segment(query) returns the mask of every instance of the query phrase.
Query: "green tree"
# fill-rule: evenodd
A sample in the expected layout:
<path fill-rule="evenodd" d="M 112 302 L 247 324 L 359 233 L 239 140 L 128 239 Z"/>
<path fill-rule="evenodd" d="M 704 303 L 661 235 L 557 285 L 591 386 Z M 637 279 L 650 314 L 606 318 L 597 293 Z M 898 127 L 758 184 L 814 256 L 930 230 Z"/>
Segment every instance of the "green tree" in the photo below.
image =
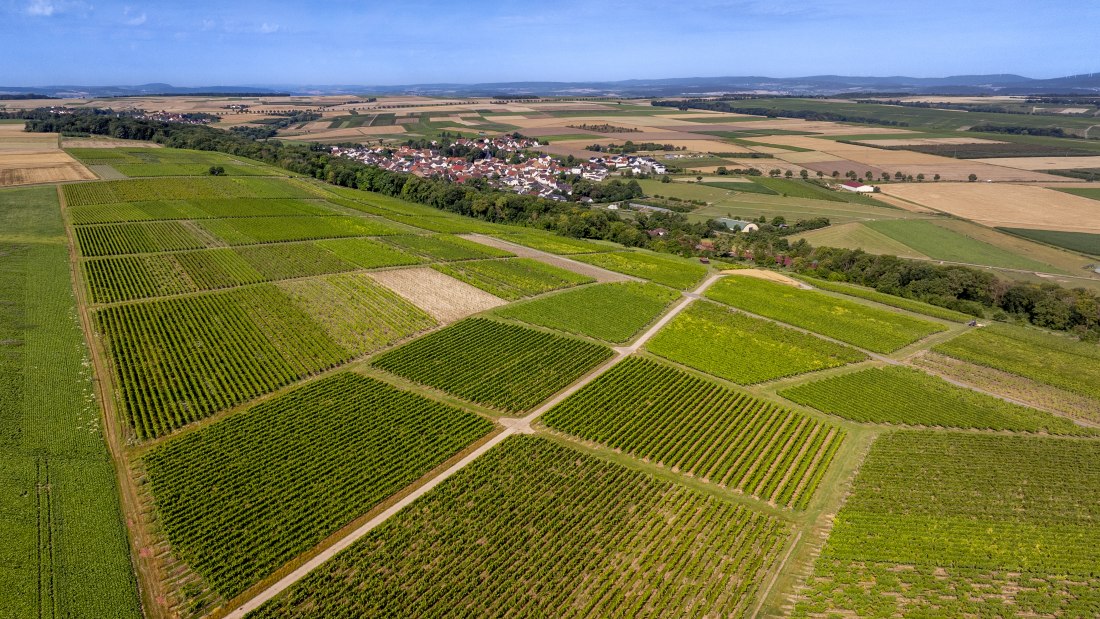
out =
<path fill-rule="evenodd" d="M 978 180 L 978 178 L 976 174 L 972 173 L 968 176 L 968 181 L 970 182 L 974 182 Z"/>

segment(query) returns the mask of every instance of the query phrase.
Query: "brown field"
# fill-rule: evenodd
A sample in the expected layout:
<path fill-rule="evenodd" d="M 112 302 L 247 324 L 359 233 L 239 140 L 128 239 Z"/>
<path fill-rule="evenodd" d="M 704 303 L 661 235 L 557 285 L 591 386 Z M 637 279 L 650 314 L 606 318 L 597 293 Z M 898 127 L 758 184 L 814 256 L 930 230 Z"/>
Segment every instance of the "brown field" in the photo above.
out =
<path fill-rule="evenodd" d="M 798 288 L 810 288 L 806 284 L 777 272 L 767 270 L 748 268 L 750 269 L 736 269 L 723 271 L 724 274 L 739 276 L 745 276 L 765 280 Z"/>
<path fill-rule="evenodd" d="M 1095 232 L 1100 229 L 1100 209 L 1096 209 L 1094 200 L 1032 185 L 976 183 L 926 183 L 885 184 L 880 187 L 884 193 L 917 203 L 933 209 L 966 218 L 988 226 L 1027 227 L 1042 229 L 1085 232 Z"/>
<path fill-rule="evenodd" d="M 62 148 L 135 148 L 139 147 L 148 148 L 162 148 L 162 145 L 152 142 L 119 139 L 102 136 L 97 136 L 93 137 L 62 137 Z"/>
<path fill-rule="evenodd" d="M 445 323 L 459 320 L 473 314 L 506 304 L 504 300 L 470 285 L 450 277 L 433 269 L 425 268 L 400 269 L 372 272 L 369 276 L 423 310 L 441 322 Z"/>
<path fill-rule="evenodd" d="M 29 134 L 23 131 L 23 125 L 19 123 L 0 124 L 0 187 L 68 181 L 93 180 L 97 178 L 93 173 L 58 147 L 58 134 Z"/>
<path fill-rule="evenodd" d="M 1089 168 L 1100 168 L 1100 156 L 1081 156 L 1077 157 L 1023 157 L 1005 158 L 973 159 L 973 161 L 1023 170 L 1041 170 Z"/>
<path fill-rule="evenodd" d="M 785 172 L 789 169 L 796 177 L 804 167 L 807 168 L 810 166 L 802 166 L 776 159 L 731 159 L 730 164 L 724 167 L 742 169 L 749 168 L 756 169 L 766 174 L 771 170 L 777 168 Z M 705 168 L 698 168 L 698 170 L 706 172 L 713 172 L 717 170 L 717 166 Z"/>

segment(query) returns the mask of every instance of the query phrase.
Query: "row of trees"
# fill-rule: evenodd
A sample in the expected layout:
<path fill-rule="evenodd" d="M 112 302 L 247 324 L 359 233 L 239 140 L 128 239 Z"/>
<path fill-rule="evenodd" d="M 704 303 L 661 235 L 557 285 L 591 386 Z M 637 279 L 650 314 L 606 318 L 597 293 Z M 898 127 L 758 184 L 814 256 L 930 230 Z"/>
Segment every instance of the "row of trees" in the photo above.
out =
<path fill-rule="evenodd" d="M 743 99 L 733 98 L 720 98 L 718 99 L 697 99 L 658 101 L 652 101 L 651 104 L 655 106 L 674 107 L 681 110 L 698 109 L 728 113 L 746 114 L 776 118 L 796 118 L 814 121 L 825 121 L 844 122 L 905 127 L 909 125 L 907 122 L 827 111 L 800 109 L 787 109 L 771 107 L 747 106 L 737 103 Z"/>

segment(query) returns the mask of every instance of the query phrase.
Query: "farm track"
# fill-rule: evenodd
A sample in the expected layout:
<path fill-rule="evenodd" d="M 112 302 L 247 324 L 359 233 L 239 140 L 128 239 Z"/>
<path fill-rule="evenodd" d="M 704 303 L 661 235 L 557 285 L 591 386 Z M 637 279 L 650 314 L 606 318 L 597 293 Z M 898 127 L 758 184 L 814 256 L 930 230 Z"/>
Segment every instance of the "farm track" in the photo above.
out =
<path fill-rule="evenodd" d="M 630 281 L 640 282 L 645 281 L 636 277 L 619 273 L 593 265 L 574 260 L 566 256 L 562 256 L 539 250 L 481 234 L 466 234 L 459 237 L 491 247 L 512 252 L 518 256 L 530 258 L 564 269 L 594 278 L 599 283 Z"/>
<path fill-rule="evenodd" d="M 685 296 L 630 345 L 616 348 L 614 357 L 541 404 L 522 418 L 504 418 L 499 420 L 504 429 L 480 447 L 415 490 L 381 513 L 345 536 L 298 568 L 224 615 L 215 615 L 227 619 L 240 619 L 290 587 L 325 562 L 385 522 L 404 508 L 464 468 L 508 437 L 517 434 L 532 434 L 536 430 L 530 425 L 533 421 L 569 396 L 578 391 L 638 350 L 663 327 L 723 275 L 713 273 L 693 291 Z"/>

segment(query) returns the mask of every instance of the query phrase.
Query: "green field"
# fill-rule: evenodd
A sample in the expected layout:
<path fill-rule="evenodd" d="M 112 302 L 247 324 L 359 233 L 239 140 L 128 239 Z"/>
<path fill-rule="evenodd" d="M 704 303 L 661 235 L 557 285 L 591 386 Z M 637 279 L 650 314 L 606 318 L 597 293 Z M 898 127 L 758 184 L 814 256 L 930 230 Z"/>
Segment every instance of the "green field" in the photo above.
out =
<path fill-rule="evenodd" d="M 69 256 L 55 187 L 0 190 L 0 519 L 4 528 L 0 540 L 0 617 L 15 619 L 42 617 L 113 617 L 136 619 L 142 616 L 119 503 L 115 470 L 103 439 L 101 411 L 95 397 L 89 354 L 76 316 L 77 306 L 70 281 Z"/>
<path fill-rule="evenodd" d="M 924 220 L 867 221 L 864 225 L 908 246 L 932 259 L 1005 268 L 1046 272 L 1062 273 L 1061 270 L 1051 265 L 1031 259 L 940 226 L 933 222 Z"/>
<path fill-rule="evenodd" d="M 707 273 L 706 267 L 695 261 L 669 255 L 635 251 L 576 255 L 574 259 L 621 273 L 649 280 L 653 282 L 682 290 L 692 288 L 701 282 Z"/>
<path fill-rule="evenodd" d="M 1100 188 L 1065 188 L 1061 189 L 1056 189 L 1059 191 L 1095 200 L 1100 200 Z"/>
<path fill-rule="evenodd" d="M 76 239 L 82 255 L 88 257 L 104 256 L 205 248 L 206 243 L 194 230 L 176 222 L 152 222 L 148 223 L 128 223 L 76 227 Z"/>
<path fill-rule="evenodd" d="M 529 409 L 569 384 L 613 354 L 610 349 L 587 342 L 481 318 L 471 318 L 412 342 L 380 356 L 373 361 L 374 366 L 475 402 L 511 412 Z"/>
<path fill-rule="evenodd" d="M 702 183 L 704 186 L 744 193 L 752 193 L 768 195 L 779 195 L 775 191 L 761 184 L 752 181 L 746 182 L 733 182 L 711 181 Z"/>
<path fill-rule="evenodd" d="M 866 202 L 866 200 L 853 199 L 856 194 L 844 193 L 823 188 L 803 180 L 796 180 L 760 177 L 754 181 L 776 193 L 785 197 L 804 198 L 837 202 Z"/>
<path fill-rule="evenodd" d="M 927 259 L 928 257 L 905 244 L 871 228 L 861 222 L 850 222 L 814 230 L 798 235 L 798 238 L 804 239 L 814 247 L 830 247 L 850 249 L 861 249 L 866 252 L 877 255 L 891 255 L 914 259 Z"/>
<path fill-rule="evenodd" d="M 730 310 L 722 305 L 698 301 L 677 316 L 645 345 L 648 351 L 676 362 L 740 384 L 751 384 L 862 361 L 868 358 L 859 351 L 792 329 Z"/>
<path fill-rule="evenodd" d="M 995 228 L 998 230 L 1039 242 L 1077 252 L 1094 256 L 1100 256 L 1100 234 L 1094 233 L 1073 232 L 1024 228 Z"/>
<path fill-rule="evenodd" d="M 509 258 L 496 260 L 467 261 L 433 265 L 436 270 L 504 299 L 512 301 L 560 289 L 593 282 L 592 278 L 570 271 L 528 258 Z"/>
<path fill-rule="evenodd" d="M 362 268 L 369 269 L 383 267 L 416 265 L 422 262 L 421 258 L 372 240 L 360 238 L 347 238 L 318 241 L 316 245 Z"/>
<path fill-rule="evenodd" d="M 994 368 L 1096 399 L 1100 399 L 1100 350 L 1094 345 L 1079 343 L 1062 336 L 1021 328 L 993 326 L 971 331 L 934 347 L 934 351 L 962 360 Z"/>
<path fill-rule="evenodd" d="M 1048 616 L 1093 617 L 1100 604 L 1100 531 L 1096 524 L 1100 511 L 1100 442 L 1076 439 L 998 436 L 949 432 L 898 432 L 879 438 L 862 465 L 856 482 L 793 616 L 926 616 Z"/>
<path fill-rule="evenodd" d="M 569 255 L 583 253 L 605 252 L 612 248 L 616 249 L 620 246 L 604 243 L 566 237 L 546 232 L 526 231 L 520 232 L 495 235 L 497 238 L 535 249 L 559 255 Z"/>
<path fill-rule="evenodd" d="M 226 198 L 222 199 L 144 201 L 85 205 L 70 207 L 69 212 L 72 223 L 79 225 L 101 223 L 113 223 L 181 219 L 197 219 L 217 217 L 267 217 L 271 216 L 336 215 L 330 204 L 318 200 L 282 199 Z"/>
<path fill-rule="evenodd" d="M 676 300 L 679 294 L 667 288 L 650 283 L 622 282 L 595 285 L 550 296 L 527 303 L 513 304 L 495 311 L 500 316 L 614 343 L 622 343 L 632 338 Z"/>
<path fill-rule="evenodd" d="M 782 506 L 803 509 L 815 491 L 845 433 L 831 425 L 647 359 L 631 356 L 549 411 L 543 419 L 547 426 L 721 486 L 735 489 Z"/>
<path fill-rule="evenodd" d="M 315 217 L 299 217 L 227 218 L 200 220 L 195 223 L 216 238 L 229 245 L 242 245 L 346 237 L 392 235 L 406 233 L 407 229 L 380 218 L 351 217 L 347 216 Z"/>
<path fill-rule="evenodd" d="M 580 453 L 540 438 L 512 437 L 248 617 L 256 619 L 299 617 L 451 617 L 459 613 L 473 617 L 620 617 L 747 616 L 788 535 L 783 524 L 745 508 Z"/>
<path fill-rule="evenodd" d="M 94 148 L 67 149 L 68 153 L 87 165 L 109 165 L 119 172 L 130 177 L 175 176 L 199 176 L 208 175 L 210 166 L 221 166 L 226 176 L 286 176 L 285 170 L 246 160 L 237 159 L 218 152 L 185 150 L 166 148 L 116 148 L 112 149 Z"/>
<path fill-rule="evenodd" d="M 946 330 L 939 324 L 829 296 L 818 292 L 803 290 L 788 285 L 770 282 L 756 278 L 733 275 L 722 279 L 706 291 L 706 297 L 743 310 L 809 330 L 875 352 L 888 353 L 937 332 Z"/>
<path fill-rule="evenodd" d="M 795 402 L 854 421 L 862 422 L 1028 432 L 1041 432 L 1052 434 L 1091 436 L 1100 431 L 1079 426 L 1068 420 L 1045 412 L 1010 403 L 972 390 L 955 386 L 939 378 L 916 370 L 895 366 L 889 366 L 840 375 L 782 390 L 778 394 Z"/>
<path fill-rule="evenodd" d="M 492 429 L 489 422 L 475 415 L 356 374 L 340 373 L 301 387 L 213 425 L 162 444 L 143 458 L 160 524 L 177 557 L 200 575 L 221 598 L 230 598 L 361 515 Z M 205 600 L 186 600 L 192 613 Z"/>
<path fill-rule="evenodd" d="M 307 199 L 317 197 L 302 186 L 284 179 L 266 178 L 189 177 L 185 178 L 155 178 L 81 183 L 62 185 L 67 206 L 72 207 L 101 204 L 112 204 L 130 202 L 193 200 L 246 198 L 271 199 Z"/>
<path fill-rule="evenodd" d="M 407 235 L 392 236 L 382 240 L 395 248 L 433 262 L 440 261 L 471 260 L 514 256 L 512 253 L 477 243 L 456 236 L 436 234 L 419 236 Z"/>
<path fill-rule="evenodd" d="M 276 280 L 319 275 L 355 270 L 357 266 L 312 243 L 281 243 L 279 244 L 255 245 L 236 248 L 236 253 L 250 266 L 266 280 Z"/>
<path fill-rule="evenodd" d="M 894 307 L 916 313 L 954 322 L 968 322 L 974 318 L 973 316 L 927 303 L 876 291 L 876 290 L 848 283 L 829 281 L 812 277 L 796 275 L 794 276 L 820 289 L 865 299 L 881 304 Z"/>

